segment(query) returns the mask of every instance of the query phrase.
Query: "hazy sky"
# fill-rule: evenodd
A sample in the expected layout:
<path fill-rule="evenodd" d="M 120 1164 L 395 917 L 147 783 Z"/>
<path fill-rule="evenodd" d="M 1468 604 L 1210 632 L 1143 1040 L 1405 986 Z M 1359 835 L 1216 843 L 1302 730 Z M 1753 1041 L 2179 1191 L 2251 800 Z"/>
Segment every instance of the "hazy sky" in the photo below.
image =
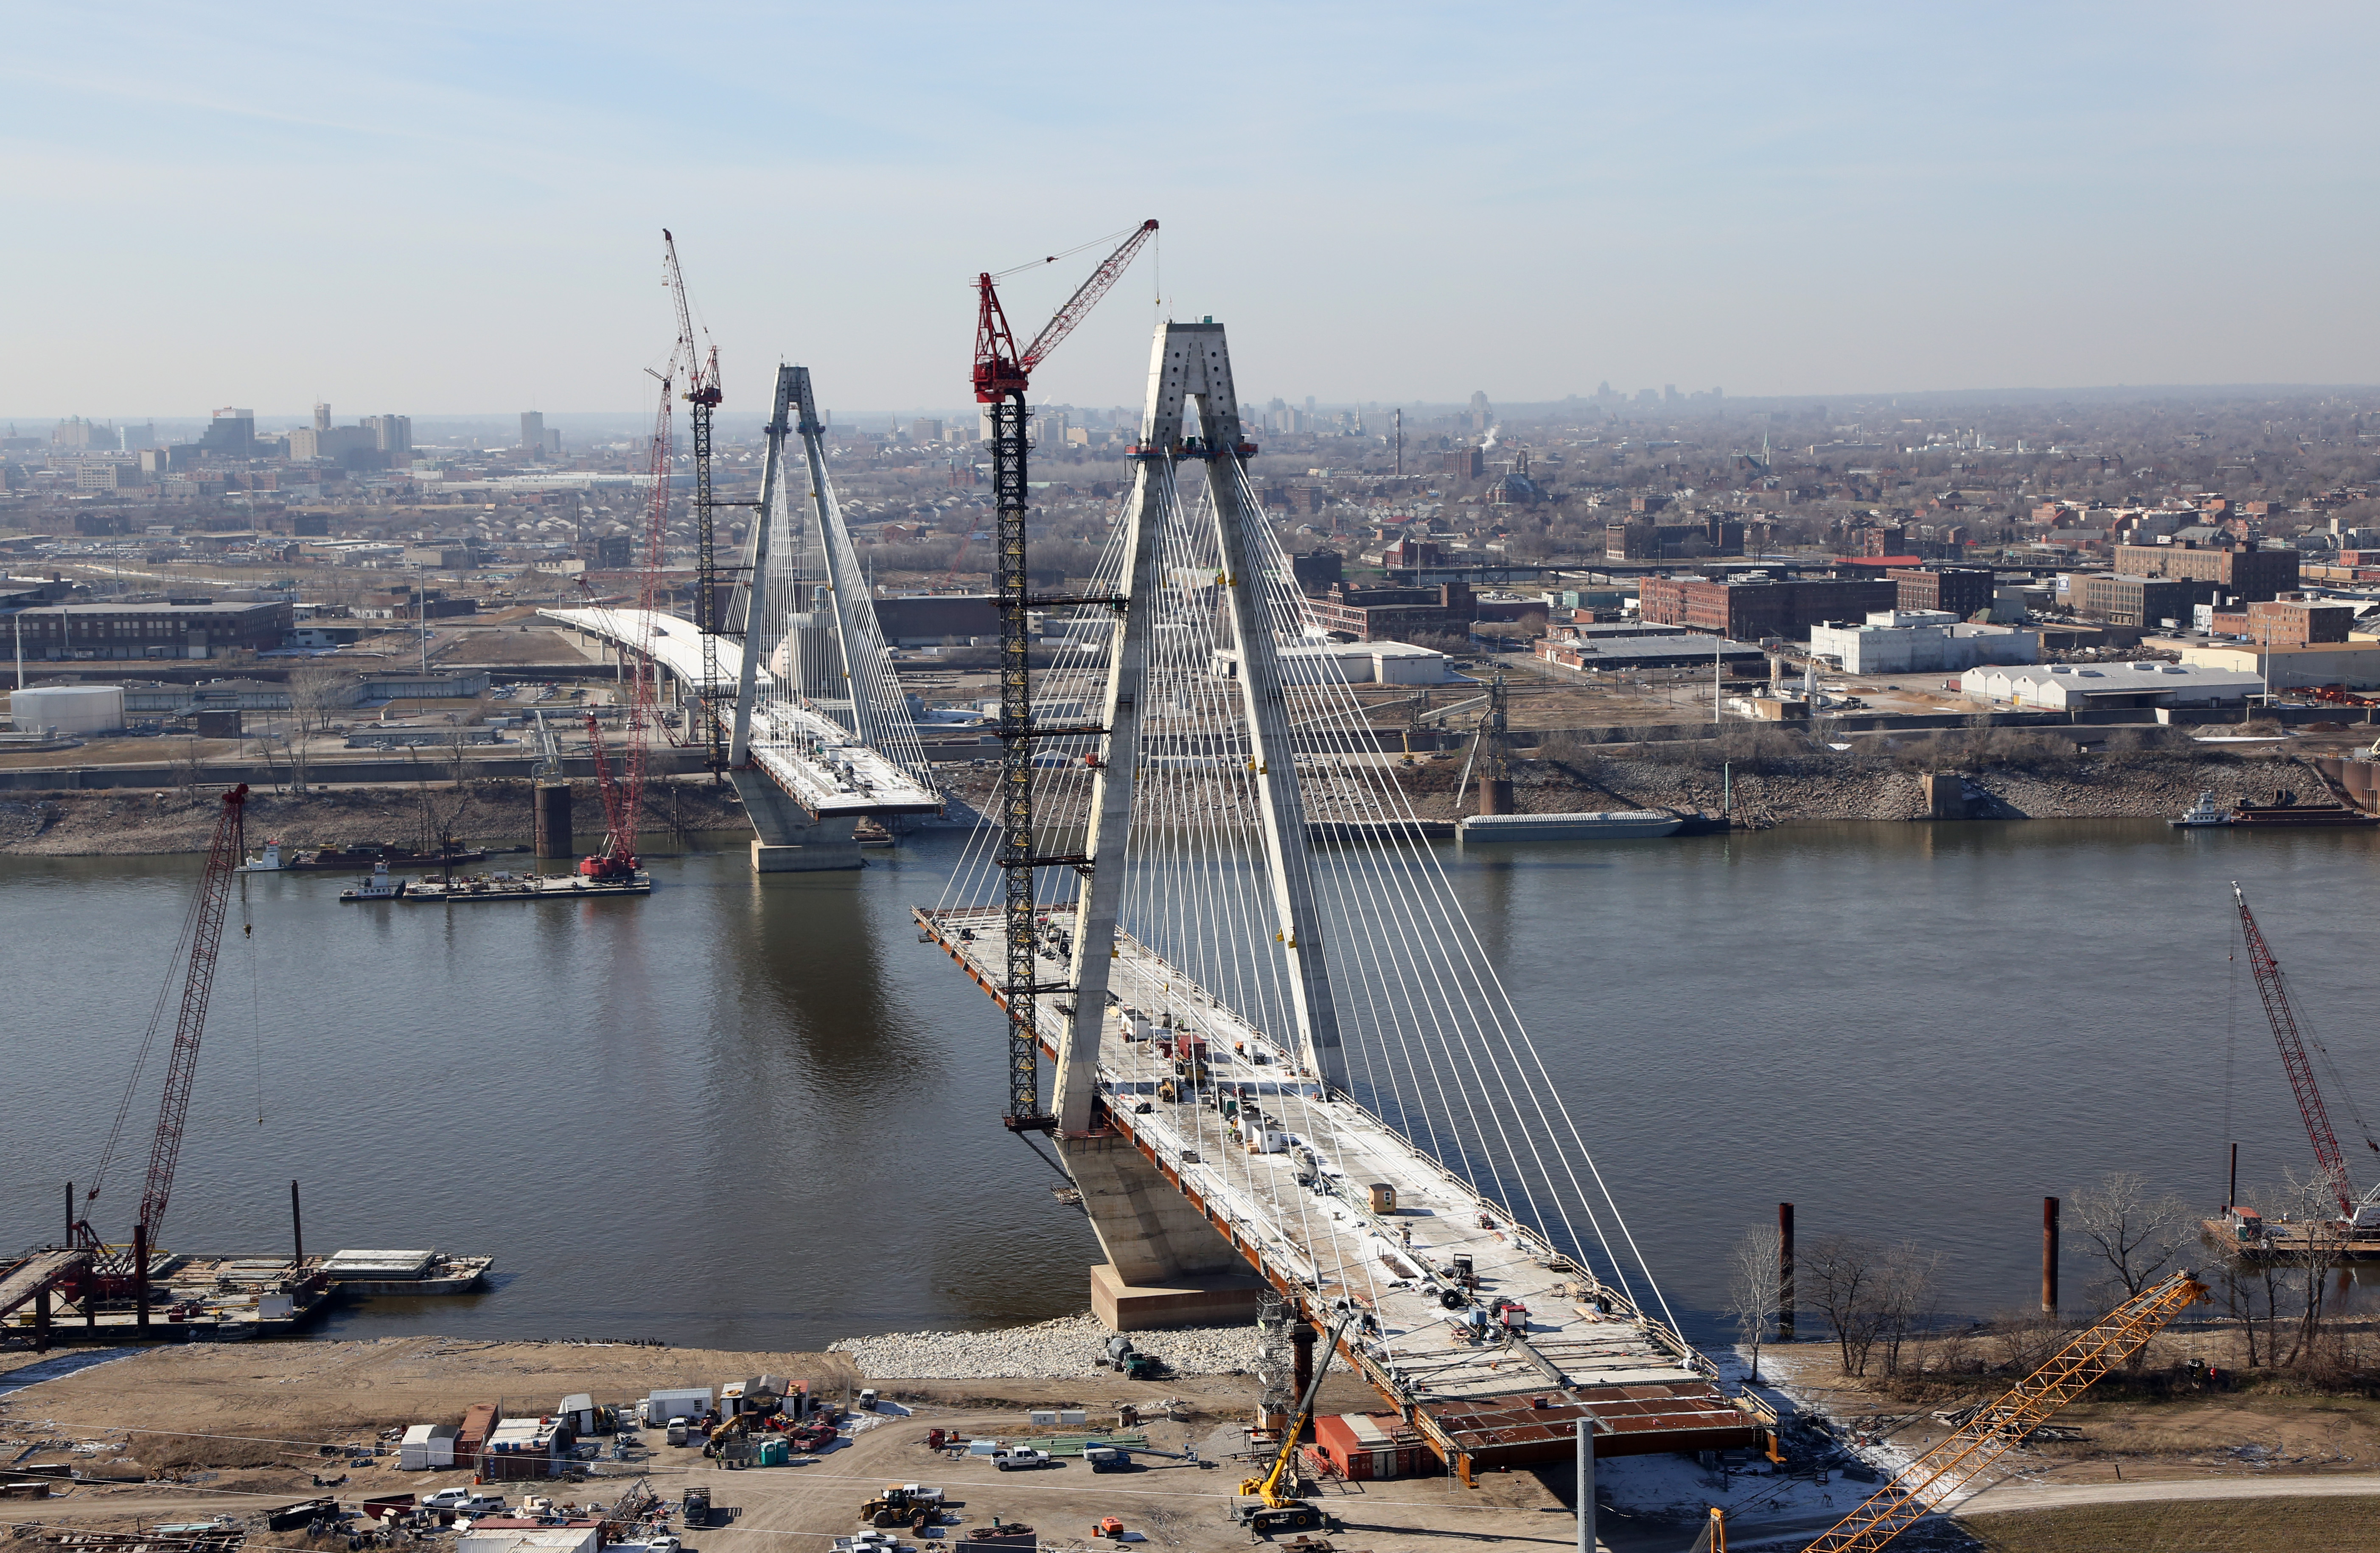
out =
<path fill-rule="evenodd" d="M 755 406 L 780 356 L 811 364 L 825 405 L 857 409 L 964 404 L 977 270 L 1003 268 L 1157 216 L 1163 239 L 1037 379 L 1037 399 L 1136 404 L 1159 285 L 1173 314 L 1228 322 L 1244 394 L 1340 400 L 1525 399 L 1670 382 L 1738 395 L 1985 386 L 2375 381 L 2374 8 L 2367 5 L 1510 5 L 1307 4 L 1161 8 L 1075 5 L 162 5 L 12 6 L 0 55 L 0 415 L 191 416 L 232 403 L 279 415 L 326 396 L 340 415 L 631 409 L 670 343 L 658 229 L 673 226 L 735 407 Z M 1030 331 L 1089 267 L 1088 254 L 1013 283 L 1013 314 Z"/>

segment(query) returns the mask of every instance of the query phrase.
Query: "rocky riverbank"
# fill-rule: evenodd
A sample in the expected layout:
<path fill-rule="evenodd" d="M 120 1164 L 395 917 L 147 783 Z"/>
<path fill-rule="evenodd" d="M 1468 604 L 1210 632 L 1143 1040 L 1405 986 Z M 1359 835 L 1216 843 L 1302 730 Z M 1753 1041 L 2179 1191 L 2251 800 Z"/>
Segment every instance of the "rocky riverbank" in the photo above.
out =
<path fill-rule="evenodd" d="M 1064 1378 L 1095 1377 L 1111 1333 L 1087 1313 L 1026 1327 L 978 1332 L 927 1331 L 838 1340 L 828 1350 L 846 1357 L 869 1378 L 937 1379 Z M 1227 1375 L 1245 1372 L 1251 1362 L 1252 1328 L 1241 1327 L 1173 1329 L 1135 1337 L 1136 1349 L 1162 1358 L 1178 1376 Z"/>
<path fill-rule="evenodd" d="M 272 837 L 289 849 L 336 844 L 433 847 L 442 829 L 470 846 L 524 846 L 535 836 L 529 783 L 518 779 L 397 786 L 321 789 L 300 795 L 252 790 L 247 807 L 246 831 L 251 851 Z M 0 853 L 31 855 L 117 855 L 202 852 L 209 846 L 220 807 L 219 789 L 174 787 L 0 795 Z M 743 829 L 747 820 L 731 790 L 704 781 L 654 782 L 645 793 L 642 825 L 647 851 L 674 851 L 695 832 Z M 602 836 L 603 810 L 593 783 L 574 783 L 573 809 L 580 849 L 590 849 Z"/>

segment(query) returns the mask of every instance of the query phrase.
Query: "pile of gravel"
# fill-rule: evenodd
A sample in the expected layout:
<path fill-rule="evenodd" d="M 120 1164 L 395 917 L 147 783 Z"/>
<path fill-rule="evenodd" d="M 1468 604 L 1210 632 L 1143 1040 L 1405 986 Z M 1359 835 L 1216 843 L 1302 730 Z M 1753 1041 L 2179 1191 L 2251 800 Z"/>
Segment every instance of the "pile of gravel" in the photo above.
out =
<path fill-rule="evenodd" d="M 1111 1333 L 1091 1315 L 1084 1314 L 1026 1327 L 975 1332 L 923 1331 L 838 1340 L 829 1345 L 830 1351 L 846 1353 L 869 1378 L 968 1379 L 1094 1377 Z M 1135 1351 L 1161 1357 L 1180 1375 L 1245 1374 L 1253 1358 L 1256 1332 L 1253 1325 L 1175 1329 L 1132 1334 Z"/>

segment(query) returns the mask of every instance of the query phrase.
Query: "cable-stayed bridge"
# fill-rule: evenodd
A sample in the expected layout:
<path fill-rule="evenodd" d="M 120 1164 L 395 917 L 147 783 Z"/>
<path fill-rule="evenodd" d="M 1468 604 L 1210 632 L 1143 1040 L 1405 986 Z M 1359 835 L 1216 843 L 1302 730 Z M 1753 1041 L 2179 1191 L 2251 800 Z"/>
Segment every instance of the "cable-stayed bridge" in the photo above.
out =
<path fill-rule="evenodd" d="M 1715 1366 L 1686 1344 L 1588 1149 L 1344 681 L 1282 670 L 1283 650 L 1320 638 L 1252 489 L 1222 326 L 1162 324 L 1155 339 L 1134 482 L 1087 602 L 1070 611 L 1049 600 L 1057 658 L 1032 684 L 1039 732 L 1026 838 L 981 827 L 938 904 L 916 911 L 921 928 L 1023 1025 L 1053 1068 L 1049 1101 L 1022 1107 L 1047 1120 L 1109 1260 L 1091 1275 L 1093 1308 L 1119 1329 L 1240 1316 L 1268 1298 L 1290 1300 L 1316 1321 L 1352 1307 L 1346 1353 L 1455 1471 L 1566 1455 L 1578 1418 L 1592 1415 L 1605 1452 L 1707 1449 L 1755 1439 L 1760 1421 L 1719 1389 Z M 1008 868 L 1034 869 L 1030 924 L 1015 923 Z"/>
<path fill-rule="evenodd" d="M 679 686 L 681 701 L 691 696 L 734 707 L 728 771 L 757 832 L 750 855 L 761 872 L 850 868 L 863 864 L 854 831 L 858 819 L 938 814 L 944 804 L 903 694 L 831 480 L 807 368 L 779 367 L 759 498 L 748 535 L 740 582 L 722 618 L 729 628 L 710 641 L 687 620 L 630 609 L 593 608 L 540 611 L 540 615 L 629 651 L 648 652 Z"/>

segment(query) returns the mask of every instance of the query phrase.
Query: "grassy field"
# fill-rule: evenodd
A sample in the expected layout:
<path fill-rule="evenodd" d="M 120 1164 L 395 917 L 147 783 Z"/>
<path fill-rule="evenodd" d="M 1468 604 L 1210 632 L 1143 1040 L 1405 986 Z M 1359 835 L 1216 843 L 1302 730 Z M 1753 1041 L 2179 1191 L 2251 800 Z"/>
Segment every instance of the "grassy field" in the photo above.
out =
<path fill-rule="evenodd" d="M 2125 1504 L 1964 1516 L 1959 1523 L 1989 1553 L 2380 1553 L 2380 1497 L 2339 1497 L 2301 1499 L 2277 1498 L 2192 1501 L 2162 1505 Z"/>

